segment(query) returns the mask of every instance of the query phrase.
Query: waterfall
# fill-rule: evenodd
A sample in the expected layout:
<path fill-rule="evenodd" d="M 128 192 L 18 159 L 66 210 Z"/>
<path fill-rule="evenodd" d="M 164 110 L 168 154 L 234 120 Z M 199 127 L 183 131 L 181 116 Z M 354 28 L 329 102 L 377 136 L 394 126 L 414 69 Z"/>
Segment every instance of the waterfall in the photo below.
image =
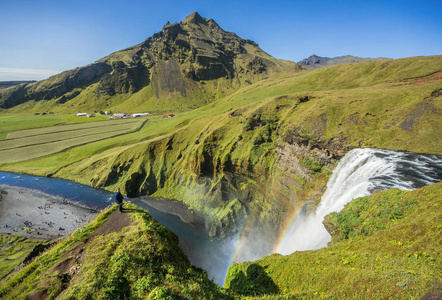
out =
<path fill-rule="evenodd" d="M 308 215 L 302 211 L 297 214 L 284 237 L 277 252 L 286 255 L 296 251 L 313 250 L 325 247 L 331 238 L 322 223 L 326 215 L 332 212 L 337 212 L 343 209 L 346 204 L 356 198 L 370 195 L 375 191 L 381 191 L 393 188 L 398 188 L 402 190 L 412 190 L 442 180 L 442 157 L 434 155 L 421 155 L 408 152 L 400 152 L 367 148 L 365 149 L 354 149 L 344 156 L 335 169 L 327 184 L 327 188 L 315 213 Z"/>

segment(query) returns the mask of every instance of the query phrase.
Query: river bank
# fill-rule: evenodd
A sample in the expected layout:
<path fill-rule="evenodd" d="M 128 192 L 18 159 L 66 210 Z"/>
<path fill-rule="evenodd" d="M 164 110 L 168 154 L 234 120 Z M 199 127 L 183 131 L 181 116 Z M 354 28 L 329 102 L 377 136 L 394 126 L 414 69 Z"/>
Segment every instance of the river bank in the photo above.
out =
<path fill-rule="evenodd" d="M 83 207 L 74 202 L 67 200 L 63 197 L 51 195 L 37 190 L 20 187 L 1 184 L 0 189 L 1 200 L 0 201 L 0 234 L 21 234 L 29 238 L 34 238 L 50 240 L 60 237 L 67 236 L 78 228 L 83 226 L 96 217 L 97 211 L 89 208 Z"/>
<path fill-rule="evenodd" d="M 183 223 L 185 223 L 193 227 L 198 227 L 205 226 L 205 219 L 201 216 L 196 213 L 192 210 L 184 203 L 177 200 L 156 197 L 142 196 L 140 200 L 159 211 L 179 217 Z"/>

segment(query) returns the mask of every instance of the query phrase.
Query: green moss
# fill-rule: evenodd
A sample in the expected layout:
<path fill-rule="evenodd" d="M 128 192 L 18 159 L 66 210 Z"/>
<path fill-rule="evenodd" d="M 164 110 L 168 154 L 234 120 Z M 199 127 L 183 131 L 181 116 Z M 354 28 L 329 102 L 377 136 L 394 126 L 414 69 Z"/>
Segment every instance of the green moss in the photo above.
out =
<path fill-rule="evenodd" d="M 304 166 L 309 170 L 314 173 L 316 172 L 320 172 L 322 169 L 323 165 L 322 165 L 314 159 L 311 158 L 306 156 L 302 156 L 300 159 L 301 162 L 303 166 Z"/>

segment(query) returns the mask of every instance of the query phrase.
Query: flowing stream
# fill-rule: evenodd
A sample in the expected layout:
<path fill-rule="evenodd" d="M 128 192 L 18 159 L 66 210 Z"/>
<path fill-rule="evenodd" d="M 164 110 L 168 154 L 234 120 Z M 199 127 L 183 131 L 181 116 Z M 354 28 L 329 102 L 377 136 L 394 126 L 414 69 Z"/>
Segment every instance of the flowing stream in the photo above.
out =
<path fill-rule="evenodd" d="M 442 157 L 431 155 L 421 155 L 405 152 L 397 152 L 374 149 L 355 149 L 348 153 L 340 162 L 334 171 L 327 185 L 327 189 L 315 214 L 307 216 L 302 212 L 297 215 L 293 222 L 277 252 L 284 254 L 289 254 L 295 251 L 317 249 L 326 246 L 331 237 L 322 225 L 323 217 L 331 212 L 341 210 L 348 202 L 358 197 L 369 195 L 375 191 L 384 190 L 396 187 L 401 189 L 410 190 L 442 180 Z M 238 262 L 257 259 L 255 244 L 248 241 L 239 241 L 239 237 L 235 236 L 222 240 L 213 240 L 209 238 L 207 230 L 200 228 L 194 228 L 184 223 L 176 216 L 158 211 L 137 198 L 130 198 L 131 202 L 148 210 L 151 215 L 161 223 L 178 235 L 180 246 L 193 264 L 206 270 L 209 276 L 218 284 L 222 286 L 228 269 L 232 262 L 232 256 L 236 256 Z M 91 208 L 102 209 L 113 203 L 113 193 L 105 190 L 93 188 L 62 179 L 41 177 L 0 172 L 0 184 L 4 184 L 29 188 L 64 197 L 69 200 L 77 202 Z M 247 246 L 238 251 L 238 247 L 240 243 Z"/>
<path fill-rule="evenodd" d="M 315 213 L 307 215 L 302 210 L 296 216 L 285 236 L 277 252 L 285 255 L 298 251 L 319 249 L 325 247 L 331 238 L 322 223 L 326 215 L 332 212 L 337 212 L 343 209 L 346 204 L 356 198 L 370 195 L 375 191 L 381 191 L 393 188 L 404 190 L 412 190 L 433 183 L 442 181 L 442 157 L 434 155 L 423 155 L 407 152 L 399 152 L 368 148 L 353 150 L 343 157 L 334 171 L 327 184 L 327 188 Z"/>

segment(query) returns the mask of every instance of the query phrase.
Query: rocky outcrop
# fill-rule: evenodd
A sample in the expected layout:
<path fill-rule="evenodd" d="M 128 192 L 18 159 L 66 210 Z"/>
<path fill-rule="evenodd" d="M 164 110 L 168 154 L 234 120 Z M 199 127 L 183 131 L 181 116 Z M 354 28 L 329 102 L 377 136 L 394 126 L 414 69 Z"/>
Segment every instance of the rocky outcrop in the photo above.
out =
<path fill-rule="evenodd" d="M 325 165 L 329 162 L 330 159 L 338 159 L 342 158 L 342 157 L 353 148 L 346 145 L 346 140 L 342 140 L 339 138 L 335 138 L 328 140 L 322 140 L 320 137 L 308 136 L 302 134 L 299 129 L 294 129 L 285 132 L 282 136 L 282 140 L 286 143 L 290 145 L 294 145 L 297 153 L 301 155 L 311 155 L 315 157 L 320 162 Z"/>

